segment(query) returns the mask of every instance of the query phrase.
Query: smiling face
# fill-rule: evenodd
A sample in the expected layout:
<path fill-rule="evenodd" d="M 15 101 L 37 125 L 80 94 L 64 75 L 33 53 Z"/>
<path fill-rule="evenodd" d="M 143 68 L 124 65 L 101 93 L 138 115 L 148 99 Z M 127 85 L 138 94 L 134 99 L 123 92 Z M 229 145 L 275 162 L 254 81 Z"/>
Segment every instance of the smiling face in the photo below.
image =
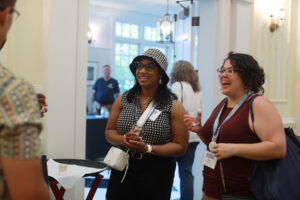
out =
<path fill-rule="evenodd" d="M 237 98 L 246 93 L 248 93 L 247 92 L 244 85 L 240 75 L 234 68 L 230 61 L 231 60 L 226 60 L 223 67 L 222 66 L 221 71 L 224 73 L 220 73 L 219 78 L 222 93 L 228 97 Z"/>
<path fill-rule="evenodd" d="M 136 72 L 136 76 L 137 80 L 141 86 L 141 87 L 148 88 L 157 87 L 160 79 L 162 78 L 162 74 L 158 66 L 152 67 L 154 63 L 152 59 L 144 58 L 140 60 L 140 64 L 137 67 Z"/>

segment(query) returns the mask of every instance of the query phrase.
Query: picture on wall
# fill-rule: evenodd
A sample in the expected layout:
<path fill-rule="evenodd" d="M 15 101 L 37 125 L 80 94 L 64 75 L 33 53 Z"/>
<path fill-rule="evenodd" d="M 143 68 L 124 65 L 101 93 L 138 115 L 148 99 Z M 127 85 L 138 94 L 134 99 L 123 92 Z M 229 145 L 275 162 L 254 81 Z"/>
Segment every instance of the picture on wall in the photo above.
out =
<path fill-rule="evenodd" d="M 87 69 L 87 84 L 89 85 L 93 85 L 95 82 L 97 78 L 97 70 L 98 66 L 97 62 L 88 62 Z"/>

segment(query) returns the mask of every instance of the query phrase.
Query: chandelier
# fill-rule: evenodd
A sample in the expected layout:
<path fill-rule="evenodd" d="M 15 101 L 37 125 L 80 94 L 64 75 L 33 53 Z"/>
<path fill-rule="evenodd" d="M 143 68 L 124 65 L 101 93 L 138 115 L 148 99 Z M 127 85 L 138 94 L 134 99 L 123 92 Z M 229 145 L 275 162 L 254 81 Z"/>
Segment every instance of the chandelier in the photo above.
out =
<path fill-rule="evenodd" d="M 162 43 L 174 43 L 174 39 L 173 36 L 175 28 L 175 21 L 174 16 L 170 15 L 168 11 L 169 11 L 169 0 L 167 0 L 167 11 L 165 15 L 164 14 L 162 18 L 159 19 L 158 23 L 157 21 L 157 25 L 159 30 L 160 35 L 160 39 L 159 42 Z"/>

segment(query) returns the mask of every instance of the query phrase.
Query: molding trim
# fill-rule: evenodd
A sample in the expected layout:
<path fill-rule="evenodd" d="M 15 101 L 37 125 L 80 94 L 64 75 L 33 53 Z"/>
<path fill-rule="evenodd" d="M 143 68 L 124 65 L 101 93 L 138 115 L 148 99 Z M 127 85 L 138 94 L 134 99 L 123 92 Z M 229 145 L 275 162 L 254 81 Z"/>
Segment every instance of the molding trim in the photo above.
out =
<path fill-rule="evenodd" d="M 254 0 L 240 0 L 238 1 L 242 1 L 252 4 L 254 3 Z"/>
<path fill-rule="evenodd" d="M 292 118 L 282 118 L 283 124 L 285 128 L 290 127 L 294 129 L 295 129 L 295 127 L 296 121 Z"/>
<path fill-rule="evenodd" d="M 271 102 L 276 103 L 288 103 L 288 100 L 286 99 L 271 99 Z"/>

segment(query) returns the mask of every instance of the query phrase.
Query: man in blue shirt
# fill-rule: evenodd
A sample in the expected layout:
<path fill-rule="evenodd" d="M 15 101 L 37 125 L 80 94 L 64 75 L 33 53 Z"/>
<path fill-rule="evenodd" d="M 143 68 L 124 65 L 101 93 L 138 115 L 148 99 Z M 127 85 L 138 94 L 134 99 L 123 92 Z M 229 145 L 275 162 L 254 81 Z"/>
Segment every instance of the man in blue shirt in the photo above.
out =
<path fill-rule="evenodd" d="M 119 85 L 117 80 L 111 77 L 111 70 L 109 65 L 104 65 L 103 68 L 104 77 L 97 79 L 93 87 L 92 103 L 97 102 L 100 104 L 100 109 L 97 109 L 98 114 L 100 114 L 101 108 L 102 107 L 106 107 L 109 111 L 110 113 L 112 106 L 112 105 L 116 97 L 118 97 L 120 92 Z"/>

